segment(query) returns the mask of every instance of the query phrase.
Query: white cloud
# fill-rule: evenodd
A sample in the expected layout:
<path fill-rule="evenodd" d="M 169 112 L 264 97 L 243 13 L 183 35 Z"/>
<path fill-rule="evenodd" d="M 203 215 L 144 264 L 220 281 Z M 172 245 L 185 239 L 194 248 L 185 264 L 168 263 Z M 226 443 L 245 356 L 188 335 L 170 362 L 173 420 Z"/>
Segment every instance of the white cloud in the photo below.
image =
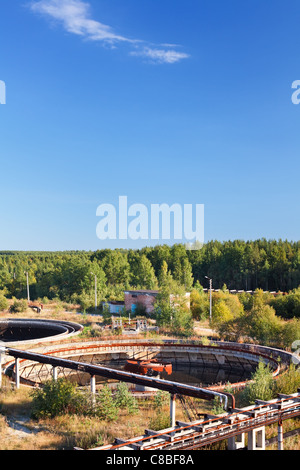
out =
<path fill-rule="evenodd" d="M 140 40 L 127 38 L 114 32 L 113 28 L 91 18 L 90 4 L 81 0 L 35 0 L 31 2 L 30 7 L 33 12 L 41 14 L 51 19 L 61 23 L 66 31 L 80 36 L 93 41 L 99 41 L 108 44 L 114 45 L 118 43 L 127 43 L 135 45 L 135 51 L 131 52 L 131 55 L 141 56 L 151 60 L 151 62 L 172 64 L 188 57 L 188 55 L 169 48 L 171 45 L 166 44 L 164 49 L 138 45 L 145 42 Z"/>
<path fill-rule="evenodd" d="M 159 63 L 165 63 L 172 64 L 189 57 L 189 55 L 185 53 L 179 52 L 175 50 L 161 49 L 155 49 L 148 47 L 144 47 L 143 49 L 136 51 L 131 52 L 131 55 L 134 55 L 144 57 L 154 62 Z"/>
<path fill-rule="evenodd" d="M 103 41 L 112 43 L 122 41 L 128 41 L 130 40 L 113 32 L 112 28 L 90 18 L 90 5 L 80 0 L 39 0 L 31 3 L 31 9 L 35 12 L 40 13 L 56 20 L 60 21 L 68 32 L 83 36 L 88 39 L 98 41 Z"/>

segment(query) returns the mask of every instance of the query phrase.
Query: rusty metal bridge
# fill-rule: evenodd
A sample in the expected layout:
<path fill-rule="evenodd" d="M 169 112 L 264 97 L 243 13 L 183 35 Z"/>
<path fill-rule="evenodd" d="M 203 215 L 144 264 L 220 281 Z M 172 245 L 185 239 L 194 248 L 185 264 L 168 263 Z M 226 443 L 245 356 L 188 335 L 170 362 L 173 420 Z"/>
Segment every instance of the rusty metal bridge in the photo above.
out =
<path fill-rule="evenodd" d="M 232 408 L 229 412 L 217 416 L 207 415 L 201 420 L 188 423 L 177 421 L 176 426 L 159 431 L 146 430 L 144 435 L 128 440 L 115 439 L 114 444 L 99 447 L 92 450 L 111 450 L 115 451 L 126 450 L 193 450 L 227 439 L 229 450 L 237 450 L 245 447 L 245 433 L 248 436 L 247 450 L 265 450 L 265 426 L 278 423 L 278 449 L 283 451 L 283 421 L 289 419 L 300 416 L 300 388 L 297 393 L 290 395 L 281 395 L 276 399 L 269 401 L 256 400 L 255 405 L 240 409 Z"/>

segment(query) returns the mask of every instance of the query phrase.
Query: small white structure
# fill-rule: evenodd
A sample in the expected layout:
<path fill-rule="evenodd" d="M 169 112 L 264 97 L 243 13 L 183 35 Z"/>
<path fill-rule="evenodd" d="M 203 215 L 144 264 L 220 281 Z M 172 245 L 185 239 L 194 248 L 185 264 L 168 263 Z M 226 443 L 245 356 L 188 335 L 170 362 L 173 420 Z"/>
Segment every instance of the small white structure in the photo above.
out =
<path fill-rule="evenodd" d="M 108 307 L 111 314 L 120 314 L 124 308 L 124 302 L 122 301 L 105 301 L 107 302 L 102 302 L 103 309 L 105 306 Z"/>

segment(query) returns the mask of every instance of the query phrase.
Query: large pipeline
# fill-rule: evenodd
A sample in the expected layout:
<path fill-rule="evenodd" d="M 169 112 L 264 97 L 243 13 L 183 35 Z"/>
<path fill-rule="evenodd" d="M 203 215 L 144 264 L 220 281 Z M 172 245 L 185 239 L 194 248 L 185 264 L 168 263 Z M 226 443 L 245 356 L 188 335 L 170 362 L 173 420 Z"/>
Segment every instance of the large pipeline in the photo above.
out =
<path fill-rule="evenodd" d="M 48 355 L 41 354 L 10 348 L 2 348 L 2 352 L 4 352 L 10 356 L 17 358 L 29 360 L 40 363 L 50 365 L 54 367 L 61 367 L 73 370 L 84 372 L 94 376 L 98 375 L 106 378 L 144 386 L 169 392 L 174 395 L 182 395 L 209 400 L 213 400 L 217 396 L 224 404 L 224 409 L 228 410 L 228 397 L 232 397 L 232 404 L 234 408 L 234 398 L 231 394 L 219 392 L 175 382 L 150 377 L 105 367 L 56 357 Z"/>

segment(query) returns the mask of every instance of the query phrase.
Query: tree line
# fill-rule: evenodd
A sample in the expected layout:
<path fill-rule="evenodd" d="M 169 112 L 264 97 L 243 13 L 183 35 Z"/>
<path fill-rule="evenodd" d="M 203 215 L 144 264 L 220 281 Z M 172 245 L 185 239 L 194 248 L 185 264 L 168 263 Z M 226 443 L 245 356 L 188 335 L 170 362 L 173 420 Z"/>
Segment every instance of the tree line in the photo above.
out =
<path fill-rule="evenodd" d="M 188 291 L 198 286 L 208 287 L 206 276 L 213 279 L 213 288 L 220 289 L 226 285 L 228 289 L 247 290 L 261 289 L 267 291 L 281 291 L 288 292 L 300 286 L 300 242 L 261 239 L 254 241 L 210 241 L 198 250 L 189 250 L 181 244 L 146 247 L 138 250 L 128 249 L 103 249 L 95 251 L 33 252 L 20 252 L 16 251 L 0 252 L 0 289 L 6 297 L 27 298 L 26 273 L 28 273 L 31 300 L 39 298 L 58 299 L 68 302 L 80 301 L 87 304 L 93 301 L 95 275 L 97 278 L 97 286 L 98 300 L 116 299 L 122 300 L 123 291 L 130 288 L 149 289 L 159 289 L 167 272 L 174 283 Z"/>

